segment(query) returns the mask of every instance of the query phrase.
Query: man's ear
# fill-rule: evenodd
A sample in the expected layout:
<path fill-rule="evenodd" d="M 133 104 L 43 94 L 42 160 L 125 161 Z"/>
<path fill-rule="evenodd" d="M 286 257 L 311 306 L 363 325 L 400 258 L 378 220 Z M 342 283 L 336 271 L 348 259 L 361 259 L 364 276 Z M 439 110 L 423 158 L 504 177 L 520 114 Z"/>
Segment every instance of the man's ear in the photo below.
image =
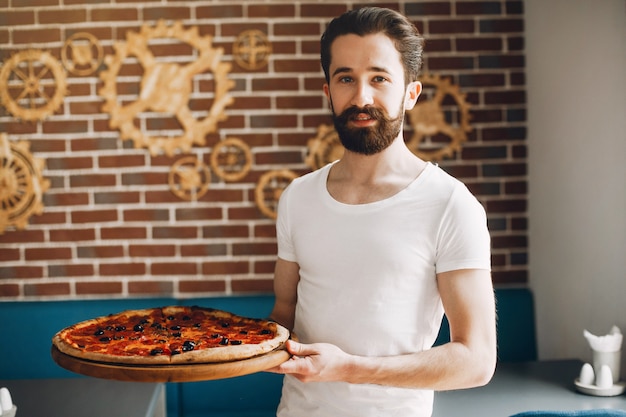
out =
<path fill-rule="evenodd" d="M 323 86 L 323 91 L 326 96 L 329 101 L 330 99 L 330 95 L 329 86 L 326 82 Z"/>
<path fill-rule="evenodd" d="M 414 107 L 422 91 L 422 85 L 420 81 L 415 81 L 410 83 L 407 89 L 405 96 L 405 110 L 409 110 Z"/>

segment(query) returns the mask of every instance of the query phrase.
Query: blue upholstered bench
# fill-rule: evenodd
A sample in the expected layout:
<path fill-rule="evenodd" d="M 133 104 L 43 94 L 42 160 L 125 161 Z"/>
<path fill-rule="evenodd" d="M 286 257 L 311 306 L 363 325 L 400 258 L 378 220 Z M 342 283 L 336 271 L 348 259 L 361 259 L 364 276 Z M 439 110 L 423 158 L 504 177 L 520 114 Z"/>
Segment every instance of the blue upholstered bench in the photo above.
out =
<path fill-rule="evenodd" d="M 181 300 L 166 298 L 107 300 L 29 302 L 0 302 L 0 334 L 25 343 L 17 350 L 14 344 L 0 344 L 0 379 L 57 378 L 81 377 L 56 365 L 50 355 L 51 338 L 59 330 L 78 321 L 127 309 L 143 308 L 165 305 L 201 305 L 214 307 L 253 317 L 266 317 L 273 306 L 273 297 L 269 295 L 257 296 L 239 296 L 199 299 Z M 268 373 L 260 373 L 225 380 L 167 384 L 167 405 L 168 417 L 238 417 L 257 417 L 274 416 L 280 395 L 282 376 Z M 498 308 L 498 331 L 499 357 L 501 361 L 518 361 L 535 360 L 537 356 L 532 295 L 528 289 L 498 289 L 496 293 Z M 450 339 L 445 319 L 437 343 L 442 343 Z M 26 364 L 23 360 L 24 356 L 32 359 Z"/>

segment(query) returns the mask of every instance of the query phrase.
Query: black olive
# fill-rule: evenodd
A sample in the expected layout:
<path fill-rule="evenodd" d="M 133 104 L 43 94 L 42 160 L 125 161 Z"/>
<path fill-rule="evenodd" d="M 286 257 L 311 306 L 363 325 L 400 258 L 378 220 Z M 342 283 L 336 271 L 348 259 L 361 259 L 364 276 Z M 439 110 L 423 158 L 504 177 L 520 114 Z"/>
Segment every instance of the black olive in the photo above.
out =
<path fill-rule="evenodd" d="M 123 340 L 124 338 L 124 336 L 120 335 L 116 335 L 112 338 L 115 340 Z"/>
<path fill-rule="evenodd" d="M 210 337 L 214 339 L 220 337 L 220 335 L 215 333 L 213 335 L 212 333 Z"/>
<path fill-rule="evenodd" d="M 169 320 L 174 320 L 175 318 L 175 316 L 171 315 L 166 318 Z"/>
<path fill-rule="evenodd" d="M 241 345 L 242 343 L 242 341 L 240 340 L 234 340 L 230 341 L 230 344 L 233 345 Z"/>
<path fill-rule="evenodd" d="M 225 337 L 223 337 L 219 343 L 221 345 L 227 345 L 229 343 L 229 339 Z"/>
<path fill-rule="evenodd" d="M 260 333 L 263 335 L 271 334 L 272 333 L 271 331 L 267 329 L 263 329 Z"/>
<path fill-rule="evenodd" d="M 191 317 L 190 317 L 186 315 L 181 318 L 185 321 L 187 321 L 191 320 Z"/>
<path fill-rule="evenodd" d="M 149 322 L 149 320 L 145 319 L 143 319 L 138 323 L 143 325 L 144 324 L 150 323 Z"/>
<path fill-rule="evenodd" d="M 169 328 L 172 330 L 180 330 L 181 328 L 182 327 L 178 325 L 174 325 Z"/>
<path fill-rule="evenodd" d="M 221 327 L 226 328 L 230 326 L 230 324 L 226 322 L 222 322 L 221 324 L 220 322 Z"/>
<path fill-rule="evenodd" d="M 119 331 L 118 332 L 126 330 L 126 327 L 122 325 L 120 325 L 115 327 L 115 331 Z"/>
<path fill-rule="evenodd" d="M 98 329 L 94 334 L 94 336 L 100 336 L 104 334 L 105 333 L 104 330 L 100 329 Z"/>
<path fill-rule="evenodd" d="M 172 356 L 176 355 L 181 354 L 181 351 L 177 350 L 172 350 L 171 353 Z"/>
<path fill-rule="evenodd" d="M 144 328 L 141 324 L 138 324 L 134 326 L 133 330 L 137 332 L 143 332 Z"/>
<path fill-rule="evenodd" d="M 150 355 L 154 356 L 163 354 L 163 352 L 164 352 L 162 348 L 155 348 L 150 351 Z"/>
<path fill-rule="evenodd" d="M 193 341 L 185 341 L 183 344 L 182 348 L 183 352 L 193 351 L 196 345 Z"/>
<path fill-rule="evenodd" d="M 109 325 L 105 327 L 105 330 L 112 331 L 110 330 L 114 330 L 114 327 L 110 325 Z"/>
<path fill-rule="evenodd" d="M 196 323 L 195 322 L 194 327 L 199 328 L 201 327 L 201 323 Z"/>
<path fill-rule="evenodd" d="M 101 338 L 98 340 L 101 342 L 110 342 L 111 340 L 111 338 L 106 336 Z"/>
<path fill-rule="evenodd" d="M 176 337 L 180 337 L 182 336 L 181 332 L 176 332 L 171 334 L 173 335 L 171 336 Z"/>

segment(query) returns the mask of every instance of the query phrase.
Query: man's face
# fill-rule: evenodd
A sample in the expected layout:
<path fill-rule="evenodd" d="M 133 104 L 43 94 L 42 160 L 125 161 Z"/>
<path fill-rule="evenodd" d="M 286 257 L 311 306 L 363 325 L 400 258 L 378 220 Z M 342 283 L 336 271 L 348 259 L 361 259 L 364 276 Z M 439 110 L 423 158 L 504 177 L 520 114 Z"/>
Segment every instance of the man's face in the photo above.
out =
<path fill-rule="evenodd" d="M 400 57 L 391 40 L 384 34 L 367 35 L 363 37 L 351 34 L 338 37 L 331 46 L 330 81 L 323 87 L 333 111 L 333 120 L 340 139 L 346 149 L 353 152 L 368 155 L 377 153 L 387 148 L 401 133 L 405 108 L 414 103 L 420 91 L 412 92 L 413 83 L 409 88 L 405 88 L 404 71 Z"/>

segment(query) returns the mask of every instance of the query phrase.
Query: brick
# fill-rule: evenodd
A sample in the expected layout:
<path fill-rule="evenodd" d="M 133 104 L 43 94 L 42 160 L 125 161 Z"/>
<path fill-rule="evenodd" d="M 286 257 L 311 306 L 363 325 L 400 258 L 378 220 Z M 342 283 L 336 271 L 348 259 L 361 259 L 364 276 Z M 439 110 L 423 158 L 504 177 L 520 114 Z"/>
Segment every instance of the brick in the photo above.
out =
<path fill-rule="evenodd" d="M 514 55 L 510 53 L 505 55 L 487 55 L 478 57 L 479 68 L 484 69 L 495 69 L 518 68 L 523 68 L 525 65 L 525 59 L 523 55 Z"/>
<path fill-rule="evenodd" d="M 93 167 L 93 161 L 91 157 L 64 157 L 62 158 L 50 158 L 46 159 L 46 165 L 47 169 L 52 170 L 70 170 L 87 169 Z"/>
<path fill-rule="evenodd" d="M 130 244 L 129 247 L 129 256 L 133 257 L 146 257 L 151 258 L 168 257 L 172 257 L 176 255 L 176 247 L 173 245 L 154 245 L 144 244 L 146 245 Z"/>
<path fill-rule="evenodd" d="M 497 15 L 502 14 L 502 8 L 500 2 L 492 1 L 467 1 L 461 2 L 455 4 L 456 13 L 460 15 L 466 14 L 471 15 Z"/>
<path fill-rule="evenodd" d="M 124 21 L 136 21 L 139 19 L 138 12 L 138 8 L 113 8 L 109 9 L 101 8 L 93 8 L 90 13 L 92 22 L 97 22 Z"/>
<path fill-rule="evenodd" d="M 221 5 L 200 6 L 196 8 L 196 16 L 201 19 L 214 18 L 220 19 L 223 18 L 236 18 L 243 17 L 243 9 L 242 5 L 234 4 L 219 4 Z"/>
<path fill-rule="evenodd" d="M 117 258 L 124 256 L 124 248 L 120 246 L 111 246 L 113 245 L 99 246 L 92 245 L 88 246 L 81 246 L 77 248 L 77 257 L 80 259 L 89 258 L 94 259 Z"/>
<path fill-rule="evenodd" d="M 243 256 L 255 254 L 256 255 L 275 255 L 277 252 L 277 245 L 273 242 L 271 243 L 234 243 L 232 249 L 233 255 L 238 256 Z"/>
<path fill-rule="evenodd" d="M 432 71 L 455 70 L 465 69 L 469 69 L 474 68 L 475 64 L 475 58 L 472 56 L 463 57 L 459 56 L 460 57 L 425 57 L 428 64 L 428 68 Z"/>
<path fill-rule="evenodd" d="M 0 250 L 0 258 L 2 262 L 6 262 L 20 260 L 21 256 L 20 251 L 18 248 L 3 248 L 1 249 Z"/>
<path fill-rule="evenodd" d="M 24 285 L 24 296 L 36 296 L 40 297 L 45 296 L 49 296 L 70 295 L 70 287 L 69 283 L 28 283 Z"/>
<path fill-rule="evenodd" d="M 291 4 L 250 4 L 248 7 L 248 17 L 253 18 L 257 18 L 261 17 L 268 18 L 287 17 L 291 17 L 295 15 L 295 5 Z M 304 5 L 300 6 L 304 8 Z"/>
<path fill-rule="evenodd" d="M 174 283 L 171 281 L 159 281 L 152 280 L 148 281 L 134 281 L 128 283 L 128 290 L 129 294 L 136 294 L 138 295 L 147 294 L 171 295 L 174 291 Z"/>
<path fill-rule="evenodd" d="M 0 26 L 6 27 L 9 26 L 9 21 L 11 26 L 16 26 L 31 25 L 35 24 L 35 14 L 33 10 L 7 9 L 3 9 L 1 14 L 0 21 Z"/>
<path fill-rule="evenodd" d="M 102 168 L 111 168 L 134 167 L 140 167 L 145 165 L 145 155 L 118 155 L 114 156 L 102 156 L 98 158 L 98 165 Z"/>
<path fill-rule="evenodd" d="M 215 262 L 206 262 L 202 264 L 202 269 L 201 273 L 204 275 L 224 275 L 247 274 L 249 273 L 249 263 L 246 261 L 217 261 Z"/>
<path fill-rule="evenodd" d="M 123 219 L 125 222 L 142 221 L 148 222 L 159 221 L 165 221 L 169 220 L 169 211 L 165 209 L 125 209 L 123 215 Z"/>
<path fill-rule="evenodd" d="M 115 210 L 91 210 L 87 211 L 75 211 L 71 213 L 71 217 L 72 223 L 93 223 L 112 222 L 118 220 L 117 211 Z"/>
<path fill-rule="evenodd" d="M 201 280 L 203 281 L 193 280 L 194 281 L 186 280 L 180 280 L 179 283 L 179 291 L 182 293 L 223 293 L 226 289 L 226 284 L 223 280 L 217 281 Z"/>
<path fill-rule="evenodd" d="M 59 247 L 45 248 L 29 248 L 25 249 L 24 254 L 25 260 L 29 261 L 46 260 L 52 260 L 71 259 L 72 255 L 71 253 L 71 249 L 66 247 Z"/>
<path fill-rule="evenodd" d="M 450 2 L 445 2 L 431 1 L 429 2 L 407 2 L 405 5 L 405 12 L 407 16 L 411 16 L 416 15 L 420 17 L 424 16 L 437 15 L 447 15 L 451 14 L 451 6 Z"/>
<path fill-rule="evenodd" d="M 117 294 L 121 294 L 123 287 L 121 282 L 104 282 L 100 281 L 98 282 L 77 282 L 75 285 L 76 294 L 81 295 L 87 295 L 89 294 L 94 295 Z"/>
<path fill-rule="evenodd" d="M 100 264 L 99 269 L 100 274 L 104 276 L 123 276 L 144 275 L 147 271 L 145 263 L 132 262 L 134 263 L 120 263 L 104 264 Z"/>
<path fill-rule="evenodd" d="M 141 201 L 141 197 L 139 192 L 104 192 L 100 193 L 94 193 L 94 200 L 95 204 L 136 204 Z"/>
<path fill-rule="evenodd" d="M 504 19 L 482 20 L 479 23 L 480 33 L 509 33 L 524 32 L 524 23 L 523 19 L 516 19 L 510 18 L 508 19 Z"/>
<path fill-rule="evenodd" d="M 89 194 L 85 192 L 70 192 L 66 193 L 58 192 L 51 193 L 49 192 L 43 195 L 43 202 L 46 207 L 59 207 L 68 206 L 85 205 L 89 204 Z"/>
<path fill-rule="evenodd" d="M 73 120 L 62 120 L 56 121 L 52 120 L 48 120 L 42 123 L 42 129 L 44 133 L 49 134 L 56 134 L 79 133 L 88 132 L 88 127 L 89 121 L 84 120 L 71 119 Z M 61 110 L 59 110 L 54 114 L 60 114 Z"/>
<path fill-rule="evenodd" d="M 186 20 L 190 19 L 190 9 L 186 7 L 156 7 L 151 7 L 143 9 L 143 19 L 147 21 L 164 19 L 169 20 Z"/>
<path fill-rule="evenodd" d="M 457 50 L 461 52 L 491 51 L 502 51 L 503 43 L 501 38 L 458 38 L 455 43 Z"/>
<path fill-rule="evenodd" d="M 152 234 L 153 239 L 193 239 L 197 237 L 198 231 L 196 227 L 172 226 L 174 227 L 154 227 Z"/>
<path fill-rule="evenodd" d="M 0 297 L 18 297 L 20 294 L 20 286 L 17 284 L 4 284 L 0 283 Z"/>
<path fill-rule="evenodd" d="M 200 257 L 219 256 L 223 256 L 227 255 L 228 251 L 227 245 L 223 244 L 203 244 L 199 245 L 193 244 L 185 244 L 180 246 L 180 252 L 181 256 L 186 257 Z"/>
<path fill-rule="evenodd" d="M 204 207 L 200 208 L 193 208 L 177 209 L 175 212 L 175 216 L 176 220 L 180 221 L 201 220 L 220 220 L 222 217 L 222 209 L 217 207 Z"/>
<path fill-rule="evenodd" d="M 314 59 L 306 59 L 294 60 L 276 59 L 274 62 L 274 68 L 277 73 L 292 73 L 317 72 L 321 71 L 320 63 L 318 58 Z"/>
<path fill-rule="evenodd" d="M 195 263 L 177 262 L 152 262 L 150 269 L 150 273 L 157 276 L 162 275 L 174 276 L 189 275 L 196 275 L 198 272 L 198 267 Z"/>
<path fill-rule="evenodd" d="M 428 26 L 428 32 L 431 34 L 458 34 L 467 33 L 472 34 L 475 30 L 475 24 L 473 20 L 461 19 L 447 19 L 445 20 L 433 20 L 429 21 Z"/>
<path fill-rule="evenodd" d="M 74 176 L 70 177 L 70 186 L 74 188 L 75 187 L 97 187 L 112 186 L 116 185 L 117 180 L 115 174 L 87 174 L 85 175 Z"/>
<path fill-rule="evenodd" d="M 213 239 L 218 238 L 249 238 L 249 227 L 246 225 L 238 225 L 222 224 L 218 225 L 206 226 L 202 228 L 202 238 L 209 238 Z"/>
<path fill-rule="evenodd" d="M 508 199 L 506 200 L 495 200 L 487 202 L 487 213 L 515 213 L 526 212 L 528 205 L 526 199 Z"/>
<path fill-rule="evenodd" d="M 123 227 L 105 227 L 101 228 L 101 238 L 104 239 L 116 240 L 119 239 L 125 240 L 134 239 L 147 239 L 147 231 L 145 227 L 131 227 L 125 226 Z"/>
<path fill-rule="evenodd" d="M 271 274 L 274 272 L 275 268 L 275 264 L 276 262 L 272 260 L 273 261 L 255 261 L 254 263 L 253 270 L 255 274 Z"/>
<path fill-rule="evenodd" d="M 55 10 L 48 10 L 44 9 L 38 11 L 38 20 L 40 24 L 60 24 L 79 23 L 87 21 L 87 13 L 85 9 L 81 9 L 71 8 L 73 9 Z"/>
<path fill-rule="evenodd" d="M 58 242 L 67 241 L 73 242 L 82 241 L 89 241 L 95 239 L 95 230 L 91 229 L 56 229 L 49 231 L 50 237 L 50 241 Z"/>
<path fill-rule="evenodd" d="M 0 235 L 0 245 L 5 244 L 21 243 L 32 242 L 44 242 L 44 235 L 43 231 L 39 230 L 29 230 L 13 230 L 9 232 L 5 231 L 5 233 Z"/>
<path fill-rule="evenodd" d="M 39 266 L 0 266 L 0 279 L 26 279 L 39 278 L 43 277 L 43 267 Z"/>
<path fill-rule="evenodd" d="M 70 265 L 48 265 L 48 276 L 53 278 L 60 277 L 66 277 L 89 276 L 93 276 L 95 272 L 94 266 L 90 264 L 86 265 L 76 264 Z"/>

